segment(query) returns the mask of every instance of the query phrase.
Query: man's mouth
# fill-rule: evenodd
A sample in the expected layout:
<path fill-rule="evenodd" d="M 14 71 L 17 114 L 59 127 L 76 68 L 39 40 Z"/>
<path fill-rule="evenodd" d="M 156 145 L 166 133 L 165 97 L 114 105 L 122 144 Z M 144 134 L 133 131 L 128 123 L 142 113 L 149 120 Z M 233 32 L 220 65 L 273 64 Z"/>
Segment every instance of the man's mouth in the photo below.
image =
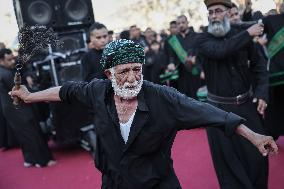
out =
<path fill-rule="evenodd" d="M 136 88 L 136 86 L 126 86 L 127 89 L 132 89 Z"/>
<path fill-rule="evenodd" d="M 212 21 L 212 24 L 220 24 L 222 22 L 218 21 Z"/>

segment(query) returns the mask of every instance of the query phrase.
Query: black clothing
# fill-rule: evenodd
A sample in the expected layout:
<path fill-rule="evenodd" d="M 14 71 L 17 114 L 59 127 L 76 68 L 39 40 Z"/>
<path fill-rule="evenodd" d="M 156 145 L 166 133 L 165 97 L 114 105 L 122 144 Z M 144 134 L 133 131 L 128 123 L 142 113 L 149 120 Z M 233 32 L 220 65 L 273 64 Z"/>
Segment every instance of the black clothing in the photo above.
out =
<path fill-rule="evenodd" d="M 270 75 L 272 74 L 283 73 L 277 77 L 270 77 L 270 81 L 274 83 L 282 83 L 276 86 L 271 86 L 269 90 L 270 99 L 268 108 L 267 108 L 265 124 L 267 128 L 276 139 L 279 135 L 284 135 L 284 127 L 282 126 L 284 122 L 284 103 L 283 99 L 284 89 L 284 48 L 282 48 L 270 61 L 269 71 Z M 268 16 L 263 18 L 264 28 L 264 33 L 267 33 L 268 44 L 276 33 L 284 26 L 284 14 Z"/>
<path fill-rule="evenodd" d="M 177 88 L 179 92 L 183 93 L 192 98 L 197 98 L 196 93 L 198 89 L 201 85 L 201 82 L 199 74 L 195 75 L 192 74 L 192 70 L 187 66 L 184 65 L 178 58 L 178 57 L 172 49 L 173 52 L 169 54 L 174 56 L 171 58 L 174 62 L 176 66 L 178 66 L 179 75 L 179 79 L 177 81 Z M 197 39 L 198 34 L 190 30 L 184 37 L 180 34 L 176 35 L 181 45 L 188 54 L 190 56 L 194 56 L 196 55 L 196 51 Z"/>
<path fill-rule="evenodd" d="M 171 157 L 171 148 L 176 135 L 179 130 L 208 126 L 222 129 L 229 136 L 233 134 L 235 129 L 243 120 L 234 114 L 225 112 L 207 104 L 202 103 L 189 98 L 182 94 L 178 93 L 175 89 L 164 86 L 157 85 L 145 80 L 138 96 L 138 105 L 128 139 L 127 143 L 125 144 L 120 132 L 119 122 L 113 97 L 114 93 L 111 85 L 111 81 L 107 80 L 94 80 L 90 83 L 78 83 L 72 82 L 64 84 L 61 88 L 59 94 L 62 101 L 69 102 L 78 101 L 93 108 L 95 115 L 94 121 L 96 126 L 95 129 L 97 136 L 97 148 L 95 162 L 96 166 L 103 174 L 102 188 L 105 189 L 158 189 L 180 189 L 181 187 L 173 169 L 173 163 Z"/>
<path fill-rule="evenodd" d="M 252 10 L 251 10 L 247 12 L 245 10 L 242 17 L 242 21 L 258 21 L 258 20 L 263 18 L 263 15 L 260 11 L 252 12 Z"/>
<path fill-rule="evenodd" d="M 164 71 L 166 67 L 166 59 L 165 54 L 161 51 L 160 51 L 156 53 L 153 51 L 151 50 L 147 52 L 145 56 L 145 63 L 143 66 L 143 76 L 145 80 L 150 81 L 157 84 L 161 84 L 160 78 L 159 77 Z"/>
<path fill-rule="evenodd" d="M 268 17 L 263 18 L 264 28 L 264 33 L 266 33 L 267 34 L 268 44 L 276 33 L 282 28 L 284 27 L 284 13 L 277 15 L 266 16 Z M 284 48 L 282 48 L 271 60 L 269 71 L 271 73 L 283 72 L 284 70 L 284 61 L 283 63 L 284 57 Z M 278 80 L 280 81 L 284 81 L 284 77 L 283 76 L 282 80 Z"/>
<path fill-rule="evenodd" d="M 8 126 L 4 115 L 3 116 L 1 101 L 1 97 L 0 99 L 0 148 L 3 148 L 8 149 L 17 145 L 17 143 L 13 132 L 11 128 L 11 127 Z"/>
<path fill-rule="evenodd" d="M 233 28 L 225 37 L 217 38 L 207 32 L 201 35 L 199 39 L 199 58 L 202 59 L 203 69 L 204 69 L 208 92 L 218 96 L 227 97 L 235 97 L 252 89 L 254 97 L 266 100 L 268 99 L 268 74 L 266 70 L 265 61 L 255 44 L 252 42 L 252 38 L 247 31 L 242 31 Z M 216 129 L 212 128 L 208 128 L 207 133 L 214 165 L 221 189 L 266 189 L 268 178 L 268 162 L 267 158 L 262 156 L 254 147 L 240 136 L 234 136 L 229 139 Z M 230 111 L 245 118 L 245 125 L 256 132 L 264 134 L 265 132 L 262 125 L 262 121 L 257 111 L 256 104 L 252 104 L 252 97 L 246 102 L 239 105 L 212 103 L 213 105 L 226 111 Z"/>
<path fill-rule="evenodd" d="M 169 43 L 169 39 L 174 35 L 169 35 L 171 36 L 167 37 L 164 43 L 164 47 L 163 50 L 166 57 L 166 66 L 167 66 L 172 63 L 173 64 L 178 64 L 176 63 L 175 62 L 176 58 L 177 58 L 172 48 Z M 177 85 L 177 81 L 176 80 L 172 80 L 168 82 L 167 85 L 174 88 L 178 89 Z"/>
<path fill-rule="evenodd" d="M 84 56 L 82 60 L 82 76 L 83 81 L 87 81 L 88 82 L 95 78 L 103 79 L 106 78 L 103 72 L 103 70 L 100 63 L 100 60 L 102 56 L 103 50 L 90 49 Z"/>
<path fill-rule="evenodd" d="M 9 91 L 11 91 L 14 85 L 13 78 L 13 74 L 12 70 L 7 69 L 1 66 L 0 67 L 0 95 L 2 106 L 2 110 L 8 124 L 12 129 L 18 141 L 22 151 L 24 157 L 24 161 L 30 163 L 35 164 L 39 164 L 45 166 L 48 162 L 48 161 L 53 159 L 50 151 L 42 133 L 39 125 L 33 113 L 31 105 L 27 104 L 22 104 L 20 108 L 16 109 L 12 103 L 12 99 L 8 94 Z"/>
<path fill-rule="evenodd" d="M 145 37 L 141 35 L 139 38 L 135 38 L 129 39 L 136 43 L 140 44 L 141 46 L 146 47 L 148 46 L 146 41 Z"/>

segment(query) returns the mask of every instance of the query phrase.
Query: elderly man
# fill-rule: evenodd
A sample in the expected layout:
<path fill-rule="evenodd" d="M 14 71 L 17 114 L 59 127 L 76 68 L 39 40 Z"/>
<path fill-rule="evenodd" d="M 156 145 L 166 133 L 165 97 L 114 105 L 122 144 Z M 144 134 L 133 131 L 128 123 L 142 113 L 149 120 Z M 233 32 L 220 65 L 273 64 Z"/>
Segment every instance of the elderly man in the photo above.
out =
<path fill-rule="evenodd" d="M 171 157 L 171 148 L 178 130 L 189 129 L 205 126 L 218 128 L 228 135 L 233 135 L 235 132 L 243 136 L 255 144 L 262 154 L 266 155 L 270 152 L 277 152 L 277 147 L 272 138 L 255 133 L 242 124 L 243 119 L 234 114 L 225 112 L 210 105 L 198 102 L 181 94 L 174 89 L 164 86 L 160 86 L 143 80 L 142 69 L 142 65 L 145 61 L 144 50 L 142 46 L 131 41 L 127 40 L 118 40 L 112 42 L 107 45 L 104 51 L 101 62 L 108 78 L 107 80 L 94 80 L 89 83 L 76 83 L 72 82 L 64 84 L 62 87 L 57 87 L 34 93 L 28 92 L 24 86 L 18 91 L 12 91 L 10 95 L 19 97 L 27 103 L 43 101 L 60 101 L 72 103 L 74 101 L 78 101 L 93 108 L 95 113 L 94 121 L 96 126 L 97 140 L 97 148 L 95 162 L 97 167 L 102 173 L 102 188 L 107 189 L 158 189 L 179 189 L 181 187 L 173 169 L 173 163 Z"/>
<path fill-rule="evenodd" d="M 208 0 L 204 2 L 207 6 L 209 15 L 209 22 L 208 31 L 201 35 L 199 40 L 198 55 L 202 60 L 208 91 L 208 98 L 209 103 L 226 111 L 232 112 L 245 118 L 245 123 L 250 129 L 263 134 L 265 133 L 262 122 L 262 118 L 267 105 L 268 93 L 268 74 L 266 69 L 264 57 L 259 53 L 259 49 L 253 41 L 254 37 L 262 34 L 263 30 L 263 25 L 259 24 L 254 25 L 246 30 L 242 30 L 231 27 L 229 19 L 231 4 L 231 0 Z M 229 138 L 217 129 L 211 128 L 207 128 L 208 137 L 212 156 L 219 183 L 222 189 L 266 189 L 268 178 L 268 159 L 260 155 L 251 144 L 247 143 L 242 137 L 236 136 Z"/>
<path fill-rule="evenodd" d="M 170 51 L 168 60 L 170 61 L 168 66 L 168 70 L 172 70 L 173 68 L 177 69 L 179 73 L 179 77 L 177 80 L 177 88 L 179 92 L 183 93 L 189 97 L 197 99 L 196 93 L 198 89 L 202 83 L 199 76 L 199 71 L 195 65 L 196 48 L 197 42 L 196 40 L 198 35 L 197 33 L 193 31 L 193 28 L 189 26 L 190 23 L 185 15 L 178 16 L 176 21 L 178 30 L 177 34 L 168 39 L 168 42 Z"/>

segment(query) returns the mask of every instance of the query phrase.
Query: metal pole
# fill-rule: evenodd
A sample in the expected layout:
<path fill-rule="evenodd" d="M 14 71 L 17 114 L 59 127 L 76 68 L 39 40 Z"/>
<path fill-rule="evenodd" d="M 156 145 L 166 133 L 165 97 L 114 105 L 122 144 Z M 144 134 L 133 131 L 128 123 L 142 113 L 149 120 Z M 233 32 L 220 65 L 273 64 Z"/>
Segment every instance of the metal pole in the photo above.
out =
<path fill-rule="evenodd" d="M 53 57 L 50 61 L 51 61 L 51 69 L 54 82 L 55 86 L 59 86 L 59 84 L 56 70 L 55 65 Z M 52 49 L 50 43 L 48 46 L 49 54 L 52 54 Z"/>

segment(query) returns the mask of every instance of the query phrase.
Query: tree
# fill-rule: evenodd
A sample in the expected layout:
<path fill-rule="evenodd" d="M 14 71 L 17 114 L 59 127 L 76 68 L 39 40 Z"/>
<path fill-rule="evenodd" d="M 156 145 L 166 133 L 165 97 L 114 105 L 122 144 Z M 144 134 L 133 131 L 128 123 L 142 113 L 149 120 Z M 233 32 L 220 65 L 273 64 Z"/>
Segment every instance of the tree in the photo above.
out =
<path fill-rule="evenodd" d="M 191 24 L 196 28 L 200 25 L 205 24 L 207 20 L 206 17 L 207 10 L 205 9 L 204 0 L 189 0 L 191 1 L 185 0 L 137 0 L 122 9 L 123 10 L 118 11 L 114 17 L 118 16 L 122 17 L 128 21 L 128 23 L 136 24 L 143 28 L 150 27 L 157 29 L 167 28 L 170 21 L 174 20 L 178 16 L 182 14 L 186 15 L 189 19 Z"/>

